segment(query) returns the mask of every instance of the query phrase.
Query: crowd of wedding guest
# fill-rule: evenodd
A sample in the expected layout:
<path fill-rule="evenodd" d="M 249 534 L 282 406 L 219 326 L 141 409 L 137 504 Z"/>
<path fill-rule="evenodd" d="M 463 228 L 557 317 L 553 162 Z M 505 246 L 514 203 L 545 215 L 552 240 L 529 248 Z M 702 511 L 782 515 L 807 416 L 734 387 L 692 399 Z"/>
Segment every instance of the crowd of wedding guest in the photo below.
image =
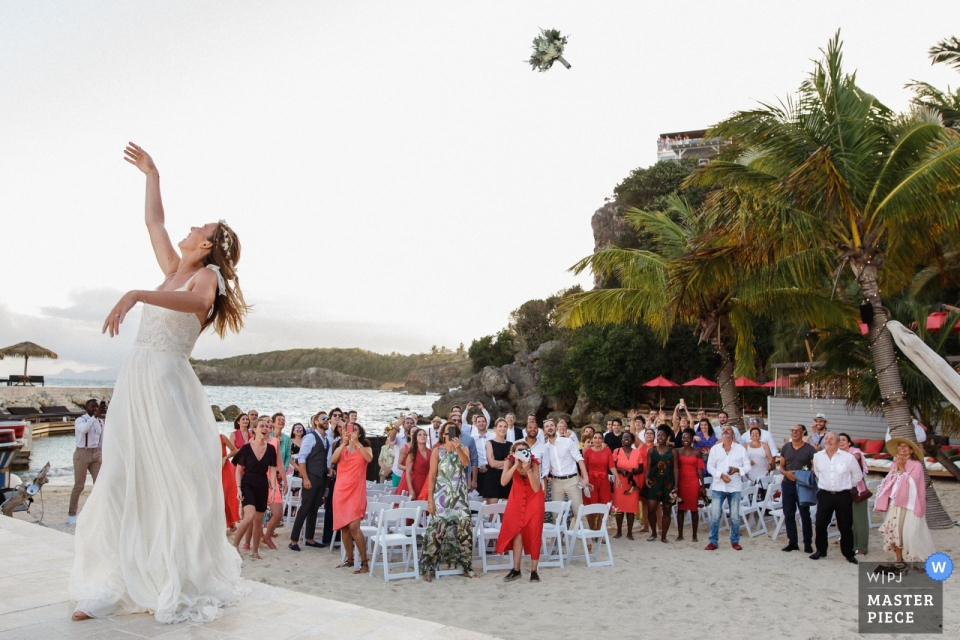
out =
<path fill-rule="evenodd" d="M 340 568 L 369 573 L 366 542 L 360 526 L 367 513 L 367 468 L 378 468 L 382 482 L 414 500 L 425 500 L 429 515 L 419 567 L 422 578 L 431 581 L 442 562 L 472 577 L 473 522 L 470 501 L 506 502 L 495 551 L 513 551 L 514 566 L 504 580 L 518 580 L 522 556 L 531 557 L 530 579 L 537 582 L 545 501 L 569 501 L 572 528 L 583 504 L 610 504 L 617 537 L 633 540 L 636 524 L 649 541 L 667 542 L 676 506 L 677 540 L 682 540 L 689 513 L 691 539 L 697 542 L 701 511 L 710 515 L 708 552 L 720 548 L 719 531 L 726 518 L 730 547 L 739 552 L 741 491 L 774 473 L 779 474 L 788 552 L 803 549 L 814 561 L 828 556 L 828 526 L 836 519 L 840 555 L 852 564 L 868 550 L 869 520 L 865 486 L 866 460 L 847 434 L 831 432 L 825 415 L 816 415 L 811 430 L 796 424 L 780 448 L 759 417 L 747 417 L 743 434 L 722 410 L 714 423 L 701 409 L 694 417 L 681 403 L 671 413 L 630 411 L 626 420 L 609 418 L 602 433 L 586 426 L 578 434 L 564 418 L 540 420 L 532 413 L 520 425 L 512 412 L 493 421 L 481 402 L 471 402 L 421 427 L 413 413 L 388 426 L 377 461 L 356 412 L 336 408 L 313 415 L 307 424 L 295 423 L 288 435 L 284 413 L 261 416 L 255 409 L 236 417 L 232 437 L 221 436 L 226 525 L 236 547 L 258 560 L 261 543 L 274 550 L 289 478 L 299 478 L 299 504 L 287 547 L 299 553 L 302 547 L 324 548 L 339 540 L 345 550 Z M 876 509 L 887 513 L 882 527 L 883 547 L 902 562 L 924 560 L 934 549 L 924 518 L 923 453 L 913 442 L 894 437 L 885 446 L 894 457 L 889 474 L 877 490 Z M 591 516 L 588 525 L 596 529 L 603 516 Z"/>

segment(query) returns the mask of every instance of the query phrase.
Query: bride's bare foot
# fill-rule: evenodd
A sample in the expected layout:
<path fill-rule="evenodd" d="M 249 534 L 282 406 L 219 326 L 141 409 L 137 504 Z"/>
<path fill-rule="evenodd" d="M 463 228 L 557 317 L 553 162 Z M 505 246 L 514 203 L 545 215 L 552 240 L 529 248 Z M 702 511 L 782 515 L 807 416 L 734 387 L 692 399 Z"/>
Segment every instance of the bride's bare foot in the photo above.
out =
<path fill-rule="evenodd" d="M 72 620 L 76 621 L 80 621 L 90 619 L 93 617 L 81 611 L 75 611 L 72 616 Z"/>

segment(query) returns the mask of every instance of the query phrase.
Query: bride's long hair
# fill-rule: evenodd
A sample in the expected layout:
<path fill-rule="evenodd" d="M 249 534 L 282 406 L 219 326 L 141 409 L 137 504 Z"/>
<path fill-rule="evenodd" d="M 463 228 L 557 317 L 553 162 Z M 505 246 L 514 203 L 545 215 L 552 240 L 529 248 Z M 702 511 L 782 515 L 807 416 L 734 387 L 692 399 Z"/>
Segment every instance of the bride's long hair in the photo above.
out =
<path fill-rule="evenodd" d="M 238 333 L 243 326 L 248 307 L 244 300 L 237 275 L 236 266 L 240 259 L 241 247 L 238 236 L 222 219 L 210 240 L 213 246 L 204 261 L 204 265 L 214 265 L 219 268 L 225 284 L 225 294 L 216 296 L 213 306 L 213 314 L 203 323 L 202 330 L 213 325 L 214 331 L 223 339 L 228 330 Z"/>

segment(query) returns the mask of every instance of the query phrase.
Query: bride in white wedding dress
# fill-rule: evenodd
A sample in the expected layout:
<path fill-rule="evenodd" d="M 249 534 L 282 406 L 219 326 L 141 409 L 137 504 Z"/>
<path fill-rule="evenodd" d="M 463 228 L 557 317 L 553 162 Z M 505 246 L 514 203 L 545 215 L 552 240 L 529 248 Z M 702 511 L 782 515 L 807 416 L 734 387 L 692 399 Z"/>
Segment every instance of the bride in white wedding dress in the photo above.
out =
<path fill-rule="evenodd" d="M 165 230 L 158 171 L 149 155 L 132 142 L 125 150 L 125 159 L 146 174 L 146 223 L 154 251 L 166 278 L 155 291 L 131 291 L 124 295 L 109 315 L 102 330 L 116 336 L 127 312 L 140 301 L 144 306 L 138 337 L 118 376 L 104 430 L 103 462 L 98 481 L 78 517 L 75 539 L 76 554 L 70 580 L 71 597 L 78 601 L 74 619 L 151 611 L 159 622 L 209 621 L 222 615 L 222 608 L 238 601 L 241 559 L 224 534 L 224 503 L 220 469 L 221 453 L 217 428 L 205 393 L 188 360 L 200 332 L 211 325 L 220 335 L 241 329 L 246 308 L 234 271 L 240 256 L 239 238 L 223 221 L 193 228 L 179 244 L 179 256 Z"/>

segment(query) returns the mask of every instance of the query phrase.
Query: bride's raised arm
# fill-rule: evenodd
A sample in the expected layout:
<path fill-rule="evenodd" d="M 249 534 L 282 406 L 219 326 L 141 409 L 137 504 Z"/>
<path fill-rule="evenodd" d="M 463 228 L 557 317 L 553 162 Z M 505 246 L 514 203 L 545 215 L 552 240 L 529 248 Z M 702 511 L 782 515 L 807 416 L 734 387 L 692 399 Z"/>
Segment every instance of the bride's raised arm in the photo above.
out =
<path fill-rule="evenodd" d="M 135 143 L 129 142 L 124 151 L 124 160 L 134 165 L 146 175 L 145 216 L 145 221 L 157 261 L 166 277 L 177 270 L 180 258 L 171 241 L 164 225 L 164 213 L 160 191 L 159 176 L 157 168 L 150 155 Z"/>

